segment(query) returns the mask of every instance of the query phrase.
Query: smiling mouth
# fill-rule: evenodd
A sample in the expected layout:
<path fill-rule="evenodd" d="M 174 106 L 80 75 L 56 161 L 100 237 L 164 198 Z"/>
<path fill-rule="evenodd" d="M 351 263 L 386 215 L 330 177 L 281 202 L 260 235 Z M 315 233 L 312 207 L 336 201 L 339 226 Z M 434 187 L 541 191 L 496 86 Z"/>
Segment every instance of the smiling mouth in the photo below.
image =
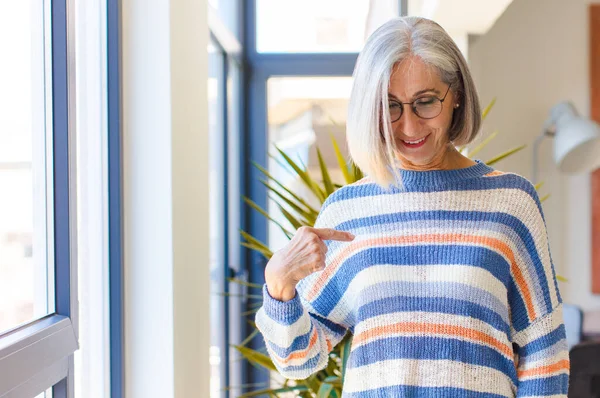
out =
<path fill-rule="evenodd" d="M 410 141 L 405 140 L 401 140 L 404 144 L 405 146 L 413 148 L 419 147 L 423 145 L 426 141 L 429 136 L 429 135 L 426 136 L 418 140 Z"/>

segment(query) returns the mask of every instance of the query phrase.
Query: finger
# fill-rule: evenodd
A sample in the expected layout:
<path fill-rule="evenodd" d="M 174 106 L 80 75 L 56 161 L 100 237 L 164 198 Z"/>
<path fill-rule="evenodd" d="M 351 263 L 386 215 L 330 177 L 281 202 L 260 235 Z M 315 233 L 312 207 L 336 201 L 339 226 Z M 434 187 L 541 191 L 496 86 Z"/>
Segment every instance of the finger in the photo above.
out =
<path fill-rule="evenodd" d="M 351 241 L 355 239 L 354 235 L 348 232 L 327 228 L 313 228 L 312 232 L 316 234 L 320 239 L 324 240 L 347 241 Z"/>
<path fill-rule="evenodd" d="M 324 255 L 328 252 L 328 248 L 326 244 L 322 241 L 320 241 L 320 244 L 321 250 Z"/>

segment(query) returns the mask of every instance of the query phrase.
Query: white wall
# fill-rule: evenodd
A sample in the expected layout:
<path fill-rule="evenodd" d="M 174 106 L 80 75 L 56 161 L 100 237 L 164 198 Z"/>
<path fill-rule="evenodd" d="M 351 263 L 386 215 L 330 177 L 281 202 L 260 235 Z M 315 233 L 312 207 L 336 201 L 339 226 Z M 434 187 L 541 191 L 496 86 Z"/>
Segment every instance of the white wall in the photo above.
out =
<path fill-rule="evenodd" d="M 482 101 L 486 105 L 496 96 L 497 101 L 484 126 L 484 133 L 500 130 L 500 135 L 476 157 L 486 160 L 497 154 L 521 144 L 529 144 L 525 150 L 499 163 L 495 167 L 531 178 L 532 143 L 540 131 L 551 107 L 561 100 L 571 100 L 582 115 L 589 116 L 590 97 L 589 88 L 589 74 L 588 5 L 592 0 L 514 0 L 492 28 L 475 42 L 468 53 Z M 547 137 L 540 147 L 539 160 L 539 179 L 547 182 L 541 191 L 542 195 L 548 193 L 552 195 L 544 204 L 552 255 L 558 273 L 568 278 L 569 283 L 559 283 L 564 300 L 580 305 L 586 310 L 600 307 L 600 295 L 592 296 L 590 279 L 591 259 L 591 238 L 590 175 L 569 176 L 558 172 L 552 161 L 552 140 Z"/>
<path fill-rule="evenodd" d="M 209 397 L 209 264 L 208 183 L 208 151 L 207 54 L 208 32 L 206 2 L 194 0 L 122 0 L 122 63 L 124 214 L 125 385 L 127 398 L 160 397 Z"/>

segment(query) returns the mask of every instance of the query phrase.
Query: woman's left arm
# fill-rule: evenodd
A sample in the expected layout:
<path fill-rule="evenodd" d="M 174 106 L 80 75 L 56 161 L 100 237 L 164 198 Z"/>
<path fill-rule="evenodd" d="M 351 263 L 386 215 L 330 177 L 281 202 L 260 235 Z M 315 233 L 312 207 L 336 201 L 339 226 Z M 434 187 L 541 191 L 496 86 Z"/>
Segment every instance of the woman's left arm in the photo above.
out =
<path fill-rule="evenodd" d="M 545 222 L 539 198 L 532 184 L 528 183 L 522 191 L 524 200 L 520 200 L 515 230 L 519 238 L 518 250 L 511 268 L 511 283 L 509 297 L 511 317 L 512 340 L 517 346 L 518 361 L 517 374 L 518 381 L 517 390 L 517 397 L 567 397 L 570 364 L 562 311 L 562 303 L 556 279 L 554 265 L 551 258 Z"/>

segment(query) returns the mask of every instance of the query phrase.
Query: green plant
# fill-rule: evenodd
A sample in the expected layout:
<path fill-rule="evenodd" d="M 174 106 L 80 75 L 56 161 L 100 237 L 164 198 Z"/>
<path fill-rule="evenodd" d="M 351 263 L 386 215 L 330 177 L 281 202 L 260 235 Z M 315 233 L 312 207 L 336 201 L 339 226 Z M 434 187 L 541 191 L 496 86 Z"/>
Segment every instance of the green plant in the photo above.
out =
<path fill-rule="evenodd" d="M 309 397 L 315 395 L 319 398 L 330 397 L 340 398 L 346 366 L 346 361 L 350 350 L 351 338 L 349 334 L 331 351 L 327 367 L 304 380 L 295 381 L 286 380 L 281 387 L 260 389 L 241 396 L 248 397 L 269 395 L 277 397 L 284 393 L 293 393 L 298 397 Z M 268 191 L 270 199 L 274 201 L 284 217 L 294 229 L 304 226 L 313 226 L 320 210 L 313 207 L 305 200 L 278 181 L 264 168 L 255 162 L 254 166 L 265 176 L 261 181 Z M 343 185 L 334 184 L 318 147 L 317 152 L 320 168 L 320 179 L 315 179 L 302 167 L 283 151 L 277 148 L 278 153 L 304 184 L 318 199 L 321 205 L 325 202 L 326 198 Z M 240 345 L 234 346 L 240 354 L 252 364 L 273 371 L 277 370 L 267 354 L 248 348 L 247 343 L 259 332 L 255 329 Z M 345 184 L 350 184 L 363 178 L 362 172 L 352 163 L 348 165 L 341 152 L 338 143 L 331 137 L 333 146 L 339 167 L 341 169 Z M 246 232 L 240 231 L 245 241 L 242 245 L 261 254 L 268 260 L 273 254 L 267 245 Z M 289 239 L 294 234 L 275 219 L 264 209 L 249 198 L 244 197 L 245 202 L 252 208 L 277 225 Z M 494 157 L 484 163 L 492 165 L 524 149 L 527 145 L 521 145 Z M 467 153 L 471 159 L 482 150 L 498 133 L 494 132 Z M 240 283 L 260 290 L 261 286 L 231 278 L 232 282 Z M 495 103 L 493 100 L 483 111 L 483 118 L 485 118 Z M 261 304 L 256 302 L 255 308 L 243 315 L 253 315 Z M 461 154 L 465 152 L 466 147 L 460 147 Z M 548 195 L 541 197 L 541 201 L 547 200 Z M 540 183 L 534 188 L 538 189 L 543 185 Z"/>

